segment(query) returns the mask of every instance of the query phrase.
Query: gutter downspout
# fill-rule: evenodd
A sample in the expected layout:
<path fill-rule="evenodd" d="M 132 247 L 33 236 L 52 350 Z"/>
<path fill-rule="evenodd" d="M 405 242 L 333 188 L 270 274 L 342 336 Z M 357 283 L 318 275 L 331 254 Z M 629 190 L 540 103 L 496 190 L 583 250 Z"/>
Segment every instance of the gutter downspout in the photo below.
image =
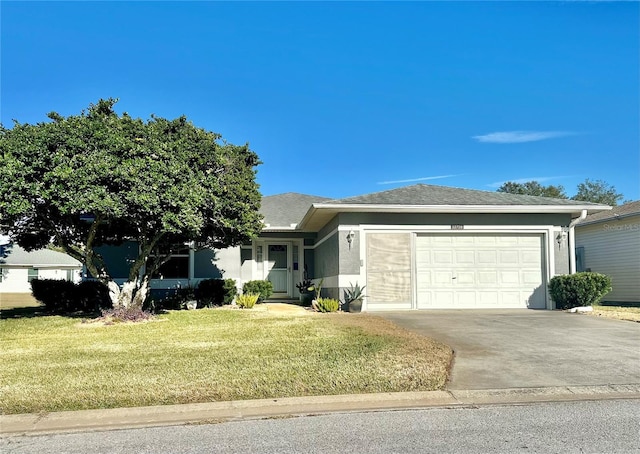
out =
<path fill-rule="evenodd" d="M 582 209 L 580 217 L 579 217 L 571 221 L 569 225 L 568 240 L 569 266 L 569 274 L 576 274 L 576 267 L 575 244 L 575 233 L 574 229 L 577 224 L 581 221 L 585 219 L 587 215 L 587 209 Z"/>

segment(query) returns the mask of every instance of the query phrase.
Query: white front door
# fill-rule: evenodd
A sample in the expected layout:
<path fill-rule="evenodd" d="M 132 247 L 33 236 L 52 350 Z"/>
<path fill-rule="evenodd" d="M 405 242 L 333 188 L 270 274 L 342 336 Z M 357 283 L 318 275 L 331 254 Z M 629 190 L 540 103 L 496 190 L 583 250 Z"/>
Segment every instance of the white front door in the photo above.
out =
<path fill-rule="evenodd" d="M 287 297 L 291 296 L 291 258 L 292 248 L 290 243 L 283 242 L 279 243 L 268 243 L 266 246 L 266 277 L 273 285 L 273 296 L 278 297 Z"/>

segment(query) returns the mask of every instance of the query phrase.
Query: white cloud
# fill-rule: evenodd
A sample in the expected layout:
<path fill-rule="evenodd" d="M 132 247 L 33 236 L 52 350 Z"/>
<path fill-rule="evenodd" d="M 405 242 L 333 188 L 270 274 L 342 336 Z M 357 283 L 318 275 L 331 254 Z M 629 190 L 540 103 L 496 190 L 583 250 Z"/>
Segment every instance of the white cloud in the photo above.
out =
<path fill-rule="evenodd" d="M 448 178 L 453 177 L 460 176 L 463 174 L 451 174 L 453 175 L 448 175 L 434 176 L 424 177 L 409 179 L 399 180 L 387 181 L 377 182 L 377 184 L 383 185 L 388 184 L 405 183 L 432 180 Z"/>
<path fill-rule="evenodd" d="M 505 131 L 503 132 L 495 132 L 483 135 L 472 136 L 474 137 L 471 137 L 479 142 L 488 143 L 519 143 L 532 142 L 555 138 L 568 136 L 577 134 L 578 133 L 567 131 Z"/>
<path fill-rule="evenodd" d="M 539 183 L 561 179 L 569 177 L 567 176 L 546 176 L 542 177 L 533 177 L 513 179 L 503 181 L 499 182 L 495 182 L 487 185 L 488 187 L 492 187 L 497 188 L 508 182 L 512 182 L 521 184 L 526 183 L 532 181 L 536 181 Z"/>

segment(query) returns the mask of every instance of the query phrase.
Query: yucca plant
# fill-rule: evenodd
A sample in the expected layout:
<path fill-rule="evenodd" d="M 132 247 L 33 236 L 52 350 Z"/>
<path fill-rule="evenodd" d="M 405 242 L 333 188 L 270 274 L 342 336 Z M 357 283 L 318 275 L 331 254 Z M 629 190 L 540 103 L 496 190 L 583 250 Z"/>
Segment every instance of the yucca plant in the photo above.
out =
<path fill-rule="evenodd" d="M 338 311 L 340 304 L 337 299 L 327 298 L 319 298 L 314 302 L 314 307 L 317 311 L 325 313 L 330 312 L 334 312 Z"/>
<path fill-rule="evenodd" d="M 250 293 L 242 294 L 237 296 L 236 300 L 236 304 L 242 308 L 250 309 L 254 307 L 258 300 L 261 295 Z"/>

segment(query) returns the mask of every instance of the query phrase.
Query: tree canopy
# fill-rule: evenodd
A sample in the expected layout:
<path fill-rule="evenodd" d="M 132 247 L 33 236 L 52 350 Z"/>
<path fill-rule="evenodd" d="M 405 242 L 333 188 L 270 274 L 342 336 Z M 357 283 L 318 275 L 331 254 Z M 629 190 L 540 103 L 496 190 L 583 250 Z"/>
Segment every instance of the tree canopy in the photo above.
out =
<path fill-rule="evenodd" d="M 578 184 L 577 189 L 577 193 L 570 199 L 581 201 L 604 204 L 614 206 L 623 199 L 623 195 L 617 192 L 615 187 L 601 180 L 593 180 L 587 179 L 582 183 Z M 505 182 L 496 190 L 499 192 L 548 197 L 564 199 L 568 199 L 563 186 L 560 185 L 556 186 L 551 185 L 545 186 L 536 181 L 530 181 L 525 183 L 513 182 Z"/>
<path fill-rule="evenodd" d="M 615 206 L 623 199 L 623 195 L 616 191 L 615 187 L 601 180 L 593 180 L 587 179 L 582 183 L 577 185 L 578 192 L 571 198 L 574 200 L 587 201 L 595 203 L 599 203 L 608 205 Z"/>
<path fill-rule="evenodd" d="M 109 285 L 112 280 L 104 261 L 95 250 L 97 246 L 135 240 L 139 245 L 139 257 L 131 264 L 129 278 L 132 297 L 140 290 L 143 299 L 149 278 L 168 258 L 171 251 L 193 241 L 200 247 L 220 248 L 237 245 L 256 236 L 261 228 L 260 195 L 255 178 L 259 158 L 247 145 L 239 146 L 225 142 L 220 135 L 195 126 L 183 116 L 172 120 L 152 116 L 147 121 L 114 112 L 116 99 L 100 100 L 78 115 L 64 117 L 54 112 L 47 114 L 51 121 L 30 125 L 17 122 L 10 129 L 0 126 L 0 167 L 4 170 L 0 183 L 0 224 L 5 232 L 28 251 L 52 244 L 83 263 L 92 274 Z"/>
<path fill-rule="evenodd" d="M 564 187 L 560 185 L 556 186 L 550 185 L 545 187 L 535 180 L 523 183 L 515 182 L 504 182 L 497 190 L 498 192 L 502 192 L 514 194 L 529 195 L 555 198 L 568 199 Z"/>

